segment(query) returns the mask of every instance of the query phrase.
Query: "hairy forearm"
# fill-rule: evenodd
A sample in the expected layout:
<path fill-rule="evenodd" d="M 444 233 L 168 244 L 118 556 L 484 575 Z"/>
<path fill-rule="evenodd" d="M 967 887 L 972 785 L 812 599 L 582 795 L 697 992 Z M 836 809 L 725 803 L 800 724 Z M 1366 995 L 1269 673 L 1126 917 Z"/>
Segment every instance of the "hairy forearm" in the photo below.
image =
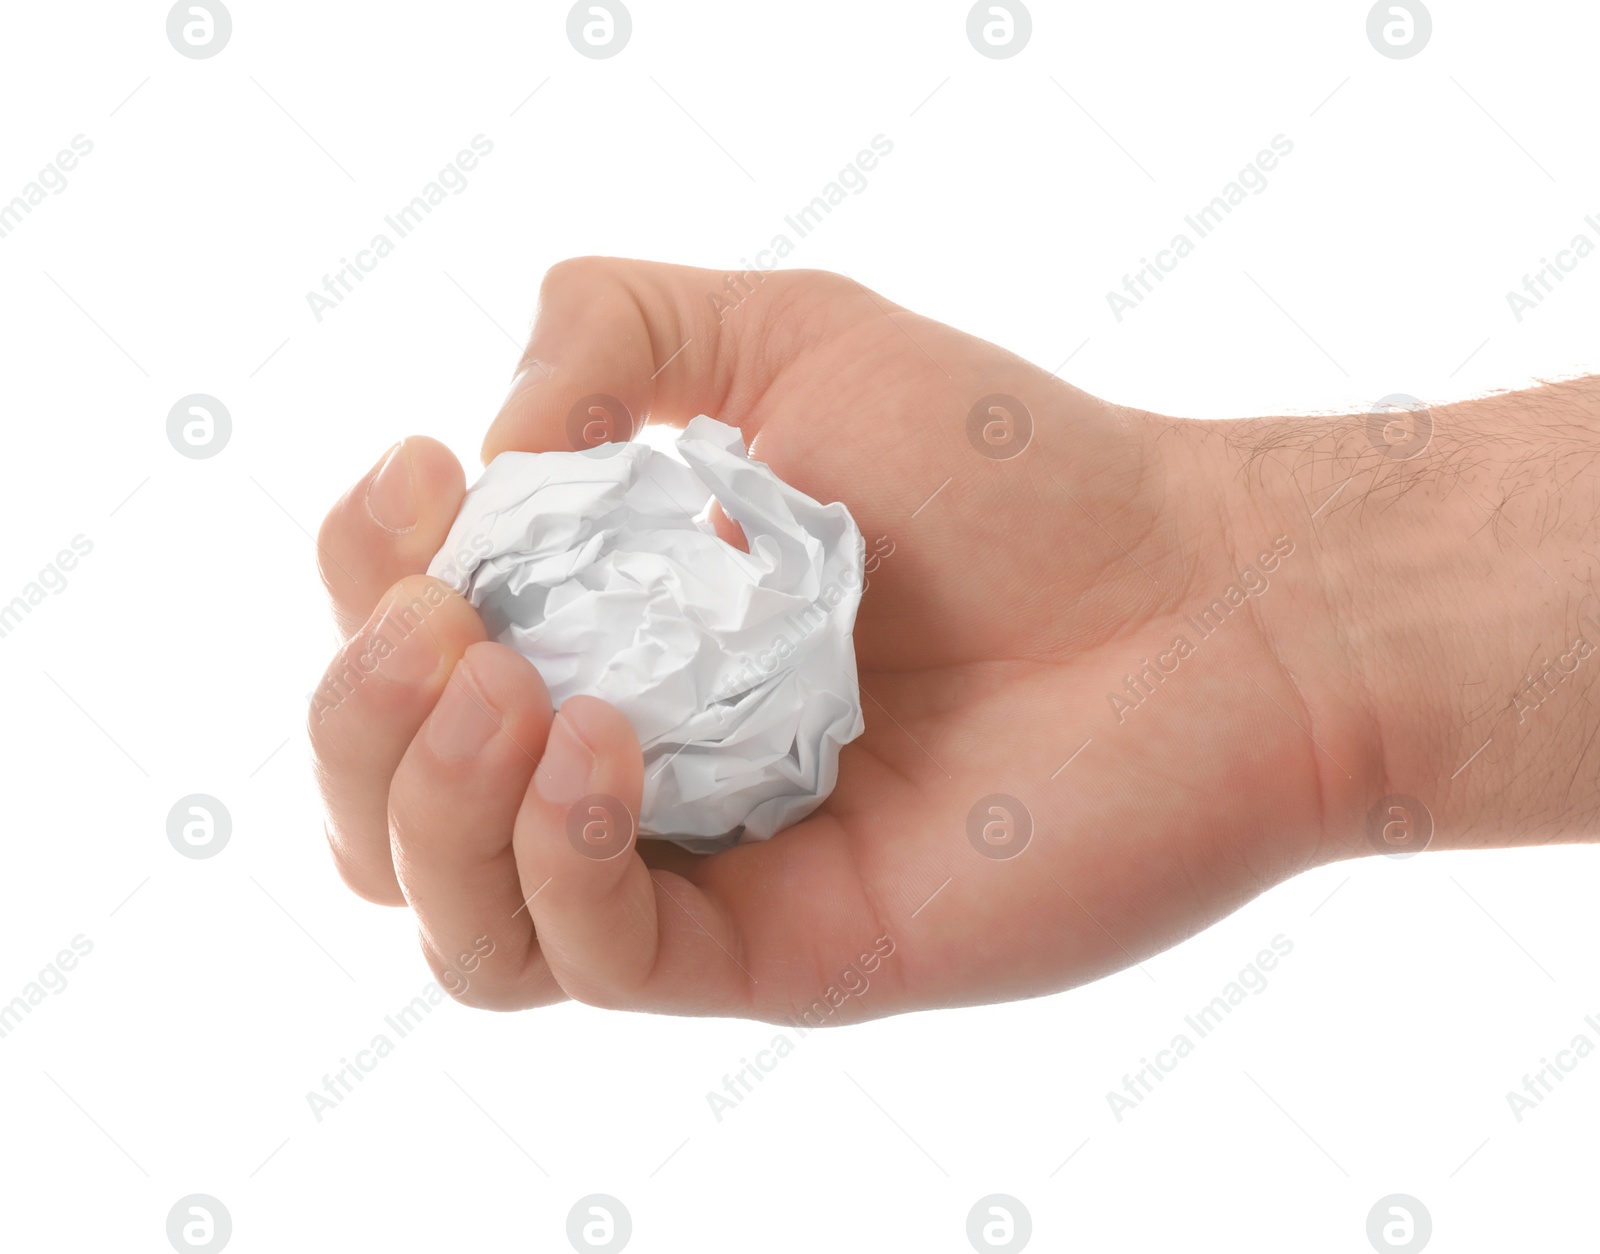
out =
<path fill-rule="evenodd" d="M 1323 857 L 1367 852 L 1431 826 L 1434 849 L 1600 839 L 1600 377 L 1411 412 L 1191 424 L 1184 443 L 1224 478 L 1224 510 L 1254 532 L 1292 521 L 1310 559 L 1291 568 L 1288 595 L 1266 598 L 1261 611 L 1268 633 L 1317 727 L 1353 729 L 1361 750 L 1329 766 Z"/>

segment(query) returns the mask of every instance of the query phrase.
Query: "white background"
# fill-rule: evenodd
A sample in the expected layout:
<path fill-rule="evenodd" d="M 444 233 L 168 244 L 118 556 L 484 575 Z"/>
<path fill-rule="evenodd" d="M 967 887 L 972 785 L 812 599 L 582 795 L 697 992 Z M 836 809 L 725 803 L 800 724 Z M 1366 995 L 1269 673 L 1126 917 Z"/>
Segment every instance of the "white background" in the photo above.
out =
<path fill-rule="evenodd" d="M 663 4 L 632 0 L 633 38 L 614 59 L 589 60 L 567 43 L 565 3 L 339 5 L 233 0 L 231 42 L 213 59 L 185 59 L 166 40 L 164 4 L 7 5 L 0 20 L 0 203 L 17 194 L 78 134 L 94 151 L 0 243 L 0 411 L 5 415 L 0 602 L 11 598 L 80 533 L 94 550 L 0 645 L 8 813 L 0 885 L 0 1003 L 18 993 L 79 933 L 94 950 L 0 1045 L 5 1248 L 166 1251 L 166 1212 L 183 1194 L 213 1194 L 233 1215 L 232 1250 L 562 1250 L 572 1203 L 600 1191 L 628 1206 L 635 1250 L 967 1250 L 967 1211 L 991 1192 L 1021 1199 L 1041 1250 L 1364 1251 L 1372 1203 L 1400 1191 L 1426 1204 L 1438 1251 L 1591 1248 L 1600 1062 L 1588 1059 L 1519 1123 L 1505 1096 L 1600 1014 L 1593 854 L 1585 848 L 1364 860 L 1303 875 L 1144 967 L 1035 1003 L 910 1015 L 810 1037 L 720 1123 L 705 1096 L 777 1031 L 749 1021 L 671 1020 L 568 1006 L 504 1017 L 443 1005 L 320 1123 L 305 1098 L 429 980 L 408 916 L 356 900 L 330 867 L 306 753 L 305 702 L 335 644 L 306 533 L 391 442 L 414 431 L 445 439 L 469 466 L 507 382 L 543 270 L 563 256 L 596 252 L 738 269 L 878 133 L 894 151 L 788 261 L 846 272 L 897 301 L 1010 348 L 1109 399 L 1193 417 L 1354 409 L 1398 391 L 1436 402 L 1595 367 L 1600 256 L 1518 323 L 1505 295 L 1600 212 L 1593 80 L 1600 16 L 1591 4 L 1432 3 L 1432 41 L 1411 60 L 1374 51 L 1364 3 L 1034 4 L 1032 41 L 1010 60 L 977 55 L 961 3 Z M 1269 182 L 1120 324 L 1105 296 L 1278 133 L 1295 145 Z M 469 181 L 320 324 L 305 297 L 478 133 L 495 145 Z M 1268 983 L 1120 1122 L 1105 1098 L 1279 933 L 1294 945 Z M 168 808 L 195 791 L 220 797 L 234 820 L 231 842 L 208 861 L 179 857 L 165 836 Z M 201 391 L 226 403 L 234 434 L 213 460 L 180 458 L 164 433 L 173 401 Z"/>

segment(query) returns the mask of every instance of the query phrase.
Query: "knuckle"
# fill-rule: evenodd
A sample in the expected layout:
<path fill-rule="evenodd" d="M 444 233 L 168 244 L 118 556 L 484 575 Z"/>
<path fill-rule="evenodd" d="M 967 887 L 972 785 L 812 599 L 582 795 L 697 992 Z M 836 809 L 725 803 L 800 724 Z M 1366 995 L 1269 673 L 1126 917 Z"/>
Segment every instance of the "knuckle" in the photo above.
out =
<path fill-rule="evenodd" d="M 463 650 L 470 643 L 486 638 L 476 611 L 464 597 L 448 584 L 436 577 L 423 573 L 413 573 L 403 577 L 393 585 L 381 603 L 387 617 L 393 618 L 406 632 L 416 625 L 424 628 L 442 648 L 448 642 Z"/>
<path fill-rule="evenodd" d="M 569 290 L 579 290 L 586 289 L 597 283 L 608 281 L 615 276 L 617 264 L 616 259 L 595 255 L 584 255 L 561 260 L 553 264 L 547 271 L 541 283 L 540 294 L 541 300 L 560 295 Z"/>
<path fill-rule="evenodd" d="M 335 836 L 331 827 L 325 825 L 324 832 L 336 870 L 345 886 L 358 897 L 373 904 L 394 907 L 405 905 L 405 900 L 391 869 L 386 874 L 380 875 L 350 859 Z"/>
<path fill-rule="evenodd" d="M 832 294 L 853 289 L 859 285 L 854 281 L 839 273 L 817 268 L 801 268 L 777 272 L 785 287 L 798 291 L 803 290 Z"/>
<path fill-rule="evenodd" d="M 400 850 L 416 850 L 425 843 L 432 826 L 418 811 L 418 807 L 411 803 L 400 786 L 400 772 L 391 784 L 386 819 L 392 848 Z"/>
<path fill-rule="evenodd" d="M 312 698 L 307 714 L 306 727 L 313 761 L 319 770 L 326 770 L 334 765 L 336 757 L 335 750 L 336 739 L 333 734 L 332 720 L 341 702 L 338 691 L 330 682 L 329 676 L 334 673 L 331 668 L 325 674 Z"/>
<path fill-rule="evenodd" d="M 448 995 L 459 1004 L 474 1009 L 492 1012 L 511 1012 L 549 1004 L 561 999 L 559 994 L 553 995 L 539 988 L 531 988 L 518 984 L 504 984 L 486 979 L 474 979 L 452 988 L 440 983 Z"/>
<path fill-rule="evenodd" d="M 343 529 L 341 523 L 349 499 L 348 495 L 334 505 L 323 519 L 315 542 L 317 571 L 321 582 L 328 595 L 337 602 L 348 596 L 352 591 L 353 578 L 340 564 L 334 556 L 334 550 L 339 548 Z"/>
<path fill-rule="evenodd" d="M 518 985 L 494 974 L 483 964 L 474 964 L 469 972 L 464 973 L 442 958 L 424 930 L 419 929 L 419 944 L 438 985 L 454 1002 L 469 1008 L 491 1011 L 507 1011 L 521 1009 L 537 1003 L 537 999 L 524 994 Z"/>
<path fill-rule="evenodd" d="M 781 281 L 764 285 L 765 298 L 760 310 L 759 335 L 776 351 L 777 346 L 802 340 L 826 327 L 854 297 L 867 310 L 873 310 L 873 302 L 860 296 L 868 290 L 847 277 L 823 270 L 782 271 L 772 277 Z"/>
<path fill-rule="evenodd" d="M 569 992 L 573 999 L 594 1008 L 608 1010 L 627 1010 L 637 1007 L 637 999 L 628 990 L 606 981 L 605 983 L 586 983 L 577 987 L 577 992 Z"/>
<path fill-rule="evenodd" d="M 314 760 L 323 769 L 331 771 L 364 762 L 362 738 L 350 735 L 351 708 L 362 698 L 375 703 L 382 698 L 373 694 L 385 692 L 384 686 L 367 682 L 374 668 L 373 660 L 362 647 L 359 636 L 340 650 L 320 681 L 307 714 L 307 730 Z"/>
<path fill-rule="evenodd" d="M 385 605 L 405 603 L 407 607 L 423 617 L 451 598 L 460 599 L 454 590 L 437 578 L 421 572 L 415 572 L 403 576 L 392 585 L 386 596 Z"/>
<path fill-rule="evenodd" d="M 436 981 L 452 1000 L 463 1006 L 475 1009 L 491 1010 L 500 1008 L 499 999 L 477 981 L 460 981 L 448 978 L 449 970 L 430 958 L 430 964 L 434 966 Z"/>
<path fill-rule="evenodd" d="M 389 782 L 386 817 L 392 847 L 405 851 L 408 859 L 430 867 L 445 862 L 462 865 L 467 859 L 473 833 L 463 831 L 463 815 L 472 809 L 474 788 L 470 762 L 442 764 L 430 753 L 418 753 L 415 740 Z"/>

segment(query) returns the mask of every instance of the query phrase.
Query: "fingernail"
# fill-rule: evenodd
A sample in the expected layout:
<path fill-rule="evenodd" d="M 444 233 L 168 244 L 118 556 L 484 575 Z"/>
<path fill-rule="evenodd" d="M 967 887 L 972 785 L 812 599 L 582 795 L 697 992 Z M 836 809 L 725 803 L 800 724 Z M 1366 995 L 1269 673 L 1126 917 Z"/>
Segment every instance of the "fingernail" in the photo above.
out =
<path fill-rule="evenodd" d="M 558 712 L 553 722 L 543 757 L 535 773 L 536 788 L 544 799 L 553 803 L 567 804 L 577 800 L 589 791 L 589 783 L 595 772 L 597 761 L 594 753 L 573 728 L 569 714 L 564 710 Z"/>
<path fill-rule="evenodd" d="M 367 489 L 366 503 L 369 514 L 379 525 L 392 532 L 407 532 L 417 524 L 417 509 L 411 474 L 410 459 L 403 440 L 389 452 Z"/>
<path fill-rule="evenodd" d="M 465 656 L 459 663 L 430 717 L 427 736 L 430 748 L 441 758 L 462 759 L 477 755 L 500 728 L 500 713 L 487 697 L 472 670 L 470 662 Z"/>
<path fill-rule="evenodd" d="M 429 609 L 421 600 L 406 601 L 398 596 L 389 606 L 369 639 L 368 649 L 375 662 L 378 673 L 390 680 L 403 683 L 416 683 L 432 675 L 439 665 L 440 657 L 438 646 L 422 622 Z"/>

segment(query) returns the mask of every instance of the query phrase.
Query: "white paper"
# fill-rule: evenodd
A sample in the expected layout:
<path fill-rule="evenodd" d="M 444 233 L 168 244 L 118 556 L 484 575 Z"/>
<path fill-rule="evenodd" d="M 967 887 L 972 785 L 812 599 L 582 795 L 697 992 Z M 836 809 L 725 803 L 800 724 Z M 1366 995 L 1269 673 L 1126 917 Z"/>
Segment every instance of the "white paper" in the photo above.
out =
<path fill-rule="evenodd" d="M 701 415 L 688 424 L 675 443 L 682 462 L 640 443 L 606 444 L 583 452 L 502 453 L 473 487 L 428 573 L 452 585 L 480 610 L 490 635 L 531 658 L 558 706 L 573 694 L 599 695 L 627 715 L 644 749 L 645 775 L 640 835 L 668 837 L 698 852 L 772 835 L 811 812 L 836 784 L 838 750 L 864 730 L 851 634 L 863 583 L 864 543 L 843 503 L 819 504 L 747 456 L 738 430 Z M 722 541 L 702 515 L 713 495 L 748 538 L 748 555 Z"/>

